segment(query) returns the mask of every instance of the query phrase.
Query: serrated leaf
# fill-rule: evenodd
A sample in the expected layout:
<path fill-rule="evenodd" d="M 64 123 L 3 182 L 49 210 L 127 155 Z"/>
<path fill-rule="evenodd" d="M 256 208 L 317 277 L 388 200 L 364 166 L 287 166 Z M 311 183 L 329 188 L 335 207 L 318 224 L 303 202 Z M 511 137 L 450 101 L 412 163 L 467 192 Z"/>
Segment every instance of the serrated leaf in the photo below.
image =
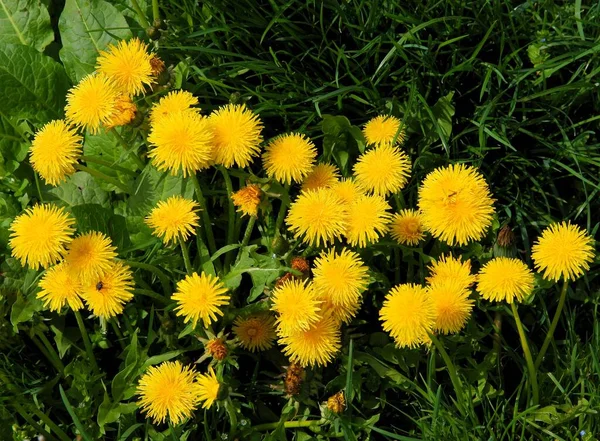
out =
<path fill-rule="evenodd" d="M 43 303 L 33 295 L 26 297 L 20 292 L 17 295 L 17 299 L 12 306 L 10 318 L 14 331 L 18 333 L 18 324 L 29 321 L 33 317 L 34 313 L 43 309 Z"/>
<path fill-rule="evenodd" d="M 82 172 L 78 172 L 73 175 L 64 183 L 50 191 L 51 192 L 70 206 L 75 206 L 85 204 L 97 204 L 103 206 L 109 206 L 109 196 L 107 192 L 100 187 L 88 173 Z"/>
<path fill-rule="evenodd" d="M 11 44 L 1 44 L 0 49 L 0 104 L 0 111 L 9 116 L 24 118 L 37 122 L 42 122 L 62 117 L 66 93 L 69 87 L 69 80 L 62 65 L 31 47 Z"/>
<path fill-rule="evenodd" d="M 46 8 L 40 0 L 0 0 L 0 44 L 20 44 L 32 47 L 41 52 L 49 44 L 54 40 L 54 34 L 51 25 L 50 17 Z"/>
<path fill-rule="evenodd" d="M 111 4 L 103 0 L 66 0 L 65 7 L 59 19 L 59 28 L 63 45 L 59 55 L 70 78 L 74 81 L 78 81 L 83 77 L 94 71 L 99 52 L 106 49 L 109 44 L 114 44 L 119 40 L 131 38 L 131 32 L 123 15 Z"/>

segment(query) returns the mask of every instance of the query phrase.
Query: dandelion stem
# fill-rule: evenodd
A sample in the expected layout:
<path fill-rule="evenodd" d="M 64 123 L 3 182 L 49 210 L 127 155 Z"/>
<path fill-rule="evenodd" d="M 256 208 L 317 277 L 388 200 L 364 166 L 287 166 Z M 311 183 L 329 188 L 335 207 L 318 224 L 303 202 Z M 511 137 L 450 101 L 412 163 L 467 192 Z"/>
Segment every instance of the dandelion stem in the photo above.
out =
<path fill-rule="evenodd" d="M 300 428 L 314 426 L 321 426 L 326 422 L 323 420 L 308 420 L 306 421 L 287 421 L 282 425 L 286 428 Z M 253 430 L 258 431 L 264 431 L 274 429 L 278 427 L 282 423 L 278 422 L 269 423 L 257 425 L 252 427 Z"/>
<path fill-rule="evenodd" d="M 79 170 L 85 172 L 110 184 L 118 188 L 124 192 L 128 194 L 130 193 L 130 189 L 124 184 L 118 180 L 107 175 L 99 171 L 80 164 L 76 164 L 75 167 Z"/>
<path fill-rule="evenodd" d="M 222 166 L 218 167 L 224 178 L 226 186 L 228 198 L 228 216 L 227 239 L 227 244 L 229 245 L 233 244 L 234 240 L 235 224 L 235 209 L 232 198 L 233 190 L 232 182 L 228 172 L 226 168 Z M 232 252 L 225 253 L 224 271 L 227 271 L 230 267 L 233 256 Z"/>
<path fill-rule="evenodd" d="M 467 414 L 464 404 L 464 399 L 462 385 L 458 377 L 455 366 L 449 356 L 441 342 L 433 334 L 429 334 L 430 338 L 439 352 L 443 359 L 449 372 L 450 378 L 454 388 L 457 399 L 457 403 L 459 410 L 463 416 L 466 416 Z"/>
<path fill-rule="evenodd" d="M 285 184 L 284 188 L 286 193 L 285 199 L 281 198 L 281 204 L 275 226 L 275 235 L 278 236 L 280 235 L 280 230 L 283 223 L 289 202 L 289 192 L 290 184 Z"/>
<path fill-rule="evenodd" d="M 187 246 L 181 234 L 180 235 L 179 233 L 178 238 L 182 253 L 187 274 L 190 275 L 193 273 L 193 269 L 191 263 Z"/>
<path fill-rule="evenodd" d="M 38 348 L 43 355 L 48 359 L 53 366 L 62 376 L 63 374 L 64 367 L 57 363 L 57 360 L 51 355 L 46 347 L 42 344 L 37 336 L 40 333 L 35 333 L 37 334 L 30 337 L 34 343 Z"/>
<path fill-rule="evenodd" d="M 64 376 L 64 371 L 65 367 L 60 358 L 58 354 L 51 343 L 43 332 L 39 331 L 36 333 L 46 348 L 48 352 L 54 361 L 56 367 L 60 374 Z"/>
<path fill-rule="evenodd" d="M 120 329 L 116 320 L 116 318 L 112 318 L 111 320 L 110 318 L 111 325 L 116 335 L 117 335 L 118 341 L 122 349 L 125 349 L 126 346 L 124 341 L 124 337 Z"/>
<path fill-rule="evenodd" d="M 539 402 L 539 392 L 536 369 L 534 365 L 533 360 L 522 323 L 518 313 L 516 304 L 512 301 L 511 307 L 515 320 L 517 327 L 526 361 L 527 366 L 529 371 L 530 383 L 532 388 L 533 396 L 533 405 L 537 405 Z"/>
<path fill-rule="evenodd" d="M 553 340 L 553 336 L 566 300 L 566 296 L 568 288 L 568 283 L 565 279 L 560 295 L 559 303 L 554 315 L 552 322 L 539 353 L 537 355 L 535 362 L 535 369 L 538 369 L 552 340 Z"/>
<path fill-rule="evenodd" d="M 236 258 L 236 262 L 238 261 L 244 248 L 248 245 L 256 220 L 256 217 L 252 216 L 250 216 L 244 235 L 241 244 L 240 248 L 238 249 L 238 253 Z"/>
<path fill-rule="evenodd" d="M 41 189 L 38 173 L 34 171 L 34 175 L 36 186 L 40 200 L 41 203 L 45 202 L 44 201 Z"/>
<path fill-rule="evenodd" d="M 143 269 L 152 273 L 157 276 L 157 277 L 161 283 L 165 295 L 168 296 L 171 294 L 171 290 L 168 277 L 163 271 L 156 267 L 152 265 L 140 262 L 127 260 L 122 260 L 122 262 L 131 267 Z"/>
<path fill-rule="evenodd" d="M 160 20 L 160 14 L 158 0 L 152 0 L 152 5 L 153 17 L 154 21 L 156 21 Z"/>
<path fill-rule="evenodd" d="M 93 352 L 93 350 L 90 339 L 84 324 L 83 319 L 79 311 L 74 311 L 77 322 L 84 344 L 86 352 L 91 363 L 94 371 L 97 376 L 100 372 Z"/>
<path fill-rule="evenodd" d="M 196 194 L 196 197 L 201 209 L 201 214 L 207 239 L 209 250 L 212 257 L 216 252 L 216 245 L 212 229 L 210 218 L 209 218 L 205 199 L 200 185 L 196 175 L 192 174 L 190 177 L 194 186 Z M 214 261 L 216 265 L 220 266 L 220 262 L 218 259 Z"/>
<path fill-rule="evenodd" d="M 139 5 L 137 1 L 138 0 L 131 0 L 132 5 L 138 16 L 143 27 L 147 29 L 150 25 L 148 22 L 146 17 Z"/>
<path fill-rule="evenodd" d="M 171 303 L 169 298 L 160 295 L 160 294 L 148 289 L 134 289 L 134 294 L 137 294 L 145 296 L 156 300 L 164 304 L 165 305 L 167 305 Z"/>

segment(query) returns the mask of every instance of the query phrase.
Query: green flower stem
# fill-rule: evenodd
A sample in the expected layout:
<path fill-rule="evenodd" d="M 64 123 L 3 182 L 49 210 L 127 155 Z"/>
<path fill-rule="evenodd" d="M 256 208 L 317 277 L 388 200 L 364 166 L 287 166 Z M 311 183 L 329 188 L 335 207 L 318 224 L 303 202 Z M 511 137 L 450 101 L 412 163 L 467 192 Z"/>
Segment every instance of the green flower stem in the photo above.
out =
<path fill-rule="evenodd" d="M 288 196 L 285 202 L 282 198 L 280 208 L 276 222 L 275 227 L 276 236 L 280 236 L 280 230 L 282 226 L 289 203 L 289 192 L 290 184 L 284 184 L 284 188 Z"/>
<path fill-rule="evenodd" d="M 59 372 L 64 376 L 64 370 L 65 368 L 58 354 L 51 343 L 43 332 L 40 331 L 36 333 L 46 348 L 51 357 L 55 360 L 55 364 Z"/>
<path fill-rule="evenodd" d="M 238 422 L 236 412 L 230 397 L 225 402 L 225 408 L 228 414 L 230 421 L 230 428 L 229 439 L 234 439 L 233 436 L 234 436 L 237 429 Z"/>
<path fill-rule="evenodd" d="M 445 363 L 449 373 L 451 381 L 453 385 L 457 399 L 457 404 L 460 412 L 463 416 L 467 415 L 466 409 L 464 403 L 463 387 L 458 377 L 455 366 L 449 356 L 441 342 L 437 338 L 435 335 L 431 334 L 429 336 L 442 357 Z"/>
<path fill-rule="evenodd" d="M 77 322 L 84 344 L 89 360 L 92 364 L 93 369 L 96 375 L 100 374 L 100 372 L 94 355 L 93 350 L 90 339 L 84 324 L 83 319 L 79 311 L 74 311 Z"/>
<path fill-rule="evenodd" d="M 536 358 L 534 366 L 537 371 L 542 362 L 548 348 L 550 344 L 553 340 L 553 336 L 562 312 L 566 300 L 566 296 L 568 288 L 568 281 L 565 279 L 560 295 L 559 303 L 554 315 L 552 322 L 544 341 L 542 346 Z"/>
<path fill-rule="evenodd" d="M 154 21 L 158 21 L 160 18 L 160 14 L 158 0 L 152 0 L 152 5 L 153 17 Z"/>
<path fill-rule="evenodd" d="M 305 421 L 288 421 L 284 423 L 284 428 L 301 428 L 313 426 L 321 426 L 327 421 L 323 420 L 309 420 Z M 278 428 L 281 423 L 279 422 L 275 422 L 273 423 L 269 423 L 257 425 L 252 427 L 253 430 L 258 431 L 265 431 Z"/>
<path fill-rule="evenodd" d="M 137 294 L 151 298 L 158 301 L 162 303 L 166 306 L 170 304 L 171 303 L 169 299 L 151 290 L 145 289 L 134 289 L 134 294 Z"/>
<path fill-rule="evenodd" d="M 144 28 L 148 28 L 150 25 L 147 20 L 145 15 L 139 5 L 137 1 L 138 0 L 131 0 L 132 5 L 138 16 L 141 23 Z"/>
<path fill-rule="evenodd" d="M 217 166 L 223 176 L 225 181 L 228 199 L 228 215 L 227 238 L 227 244 L 229 245 L 234 243 L 235 221 L 235 207 L 232 200 L 233 188 L 231 179 L 228 172 L 226 168 L 222 166 Z M 225 254 L 224 270 L 227 271 L 230 267 L 233 256 L 233 252 L 229 252 Z"/>
<path fill-rule="evenodd" d="M 238 249 L 238 253 L 236 258 L 236 262 L 238 261 L 241 256 L 242 251 L 248 244 L 255 225 L 256 220 L 257 218 L 253 216 L 250 216 L 241 244 L 240 248 Z"/>
<path fill-rule="evenodd" d="M 40 200 L 41 203 L 45 202 L 44 201 L 41 189 L 38 173 L 34 171 L 34 175 L 36 186 Z"/>
<path fill-rule="evenodd" d="M 164 291 L 165 296 L 169 297 L 172 292 L 170 286 L 169 279 L 163 271 L 156 267 L 152 265 L 140 262 L 127 260 L 122 260 L 123 263 L 131 267 L 143 269 L 156 275 L 160 282 Z"/>
<path fill-rule="evenodd" d="M 128 145 L 126 141 L 118 132 L 114 127 L 111 131 L 115 137 L 122 146 L 124 150 L 128 153 L 131 158 L 142 171 L 146 165 L 132 148 Z M 148 27 L 148 23 L 144 26 Z M 136 0 L 131 0 L 134 1 Z"/>
<path fill-rule="evenodd" d="M 394 199 L 396 203 L 396 209 L 398 213 L 405 205 L 405 202 L 403 196 L 401 192 L 394 194 Z"/>
<path fill-rule="evenodd" d="M 109 320 L 114 331 L 117 336 L 119 343 L 122 349 L 125 349 L 126 345 L 125 344 L 124 337 L 119 327 L 115 317 Z M 135 289 L 134 292 L 135 294 Z"/>
<path fill-rule="evenodd" d="M 31 338 L 34 343 L 40 351 L 60 374 L 63 375 L 64 367 L 57 363 L 57 359 L 52 356 L 36 335 L 31 336 Z"/>
<path fill-rule="evenodd" d="M 178 237 L 179 244 L 181 248 L 182 253 L 187 274 L 190 275 L 194 272 L 193 269 L 190 259 L 188 249 L 184 239 L 183 238 L 181 234 L 179 234 Z"/>
<path fill-rule="evenodd" d="M 80 164 L 75 164 L 75 168 L 81 171 L 87 172 L 87 173 L 108 183 L 120 189 L 124 192 L 128 194 L 130 193 L 130 189 L 124 184 L 118 180 L 103 173 Z"/>
<path fill-rule="evenodd" d="M 213 233 L 210 219 L 208 213 L 205 199 L 200 185 L 196 175 L 192 174 L 190 177 L 194 186 L 198 203 L 199 203 L 201 210 L 201 214 L 207 239 L 209 250 L 212 255 L 216 253 L 216 245 Z M 216 258 L 215 263 L 216 265 L 220 266 L 220 262 Z"/>
<path fill-rule="evenodd" d="M 81 156 L 80 159 L 88 163 L 92 163 L 112 168 L 113 169 L 132 176 L 137 176 L 136 172 L 126 168 L 98 158 L 90 156 Z"/>
<path fill-rule="evenodd" d="M 530 382 L 533 394 L 533 405 L 537 405 L 539 402 L 539 392 L 536 369 L 534 365 L 533 360 L 522 323 L 518 313 L 516 303 L 512 301 L 511 307 L 516 323 L 527 365 L 529 372 Z"/>
<path fill-rule="evenodd" d="M 395 273 L 395 283 L 398 284 L 400 283 L 400 275 L 401 259 L 400 255 L 401 255 L 399 247 L 395 247 L 394 250 Z"/>
<path fill-rule="evenodd" d="M 501 342 L 502 320 L 503 316 L 501 311 L 499 310 L 495 312 L 493 323 L 494 328 L 493 341 L 493 352 L 496 356 L 496 362 L 499 364 L 501 348 Z"/>

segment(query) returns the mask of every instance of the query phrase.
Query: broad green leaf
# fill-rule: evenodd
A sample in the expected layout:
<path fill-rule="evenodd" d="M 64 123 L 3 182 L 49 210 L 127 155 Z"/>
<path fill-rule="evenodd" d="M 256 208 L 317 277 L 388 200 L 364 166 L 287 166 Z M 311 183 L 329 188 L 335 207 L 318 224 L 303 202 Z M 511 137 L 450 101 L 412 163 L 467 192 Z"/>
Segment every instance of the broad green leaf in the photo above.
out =
<path fill-rule="evenodd" d="M 97 421 L 100 428 L 101 433 L 105 433 L 104 427 L 106 424 L 110 424 L 117 421 L 120 417 L 120 411 L 118 403 L 113 403 L 110 399 L 109 395 L 105 392 L 103 401 L 99 407 L 98 412 Z"/>
<path fill-rule="evenodd" d="M 54 40 L 54 34 L 51 25 L 49 13 L 40 0 L 0 0 L 0 44 L 20 44 L 32 47 L 41 52 L 49 44 Z"/>
<path fill-rule="evenodd" d="M 123 250 L 131 246 L 126 221 L 124 217 L 119 215 L 113 214 L 112 210 L 97 204 L 84 204 L 72 206 L 72 211 L 77 223 L 77 227 L 80 232 L 93 231 L 98 231 L 104 233 L 110 237 L 114 246 L 119 250 Z"/>
<path fill-rule="evenodd" d="M 103 131 L 95 135 L 87 134 L 83 147 L 84 155 L 104 161 L 112 165 L 123 167 L 133 171 L 136 169 L 136 165 L 123 148 L 112 133 Z M 120 172 L 111 166 L 99 165 L 91 161 L 86 164 L 90 168 L 95 169 L 109 176 L 118 177 L 125 176 Z"/>
<path fill-rule="evenodd" d="M 52 193 L 69 205 L 74 206 L 85 204 L 98 204 L 104 206 L 108 206 L 109 202 L 109 194 L 99 186 L 90 175 L 84 172 L 77 172 L 64 183 L 50 191 Z"/>
<path fill-rule="evenodd" d="M 29 119 L 35 122 L 45 122 L 51 119 L 61 118 L 64 113 L 65 96 L 69 86 L 69 80 L 62 65 L 47 56 L 28 46 L 9 44 L 0 44 L 0 103 L 0 111 L 6 115 Z"/>
<path fill-rule="evenodd" d="M 27 155 L 29 147 L 29 142 L 26 142 L 15 122 L 10 119 L 0 116 L 0 177 L 10 174 L 16 170 Z"/>
<path fill-rule="evenodd" d="M 123 15 L 110 3 L 102 0 L 66 0 L 65 7 L 59 19 L 59 26 L 63 47 L 60 52 L 60 57 L 64 64 L 69 77 L 74 81 L 78 81 L 83 77 L 94 71 L 99 52 L 106 49 L 110 43 L 114 44 L 119 40 L 131 38 L 131 32 Z"/>
<path fill-rule="evenodd" d="M 13 305 L 11 311 L 10 319 L 16 333 L 18 324 L 29 321 L 33 316 L 35 312 L 42 310 L 43 306 L 41 300 L 38 300 L 35 295 L 30 295 L 26 297 L 20 292 L 17 295 L 17 299 Z"/>

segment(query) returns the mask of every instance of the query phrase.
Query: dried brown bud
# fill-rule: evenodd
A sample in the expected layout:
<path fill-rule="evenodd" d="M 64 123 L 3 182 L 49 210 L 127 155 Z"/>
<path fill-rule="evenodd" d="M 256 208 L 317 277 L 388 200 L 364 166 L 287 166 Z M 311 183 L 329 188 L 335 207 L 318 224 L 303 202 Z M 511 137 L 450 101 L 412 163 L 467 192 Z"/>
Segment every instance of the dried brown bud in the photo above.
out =
<path fill-rule="evenodd" d="M 340 391 L 332 396 L 327 400 L 327 408 L 331 411 L 336 414 L 340 414 L 344 411 L 346 406 L 344 392 Z"/>
<path fill-rule="evenodd" d="M 304 374 L 304 369 L 300 365 L 296 363 L 292 363 L 287 369 L 284 380 L 284 390 L 287 395 L 292 396 L 298 395 L 300 392 L 303 380 Z"/>
<path fill-rule="evenodd" d="M 498 234 L 497 239 L 497 243 L 502 247 L 507 248 L 515 244 L 515 235 L 509 226 L 505 224 L 505 226 L 501 228 Z"/>
<path fill-rule="evenodd" d="M 228 353 L 227 346 L 222 338 L 215 338 L 210 340 L 206 344 L 206 350 L 215 360 L 221 361 L 225 359 Z"/>
<path fill-rule="evenodd" d="M 308 277 L 310 274 L 310 267 L 309 262 L 305 258 L 297 256 L 298 257 L 293 257 L 291 261 L 291 268 L 298 271 L 302 272 L 303 276 Z"/>
<path fill-rule="evenodd" d="M 152 68 L 152 74 L 154 77 L 158 77 L 165 69 L 165 63 L 155 54 L 154 53 L 150 60 L 151 70 Z"/>
<path fill-rule="evenodd" d="M 278 279 L 275 284 L 275 288 L 277 288 L 284 284 L 285 282 L 289 280 L 293 280 L 295 278 L 293 274 L 291 273 L 286 273 L 286 274 Z"/>

